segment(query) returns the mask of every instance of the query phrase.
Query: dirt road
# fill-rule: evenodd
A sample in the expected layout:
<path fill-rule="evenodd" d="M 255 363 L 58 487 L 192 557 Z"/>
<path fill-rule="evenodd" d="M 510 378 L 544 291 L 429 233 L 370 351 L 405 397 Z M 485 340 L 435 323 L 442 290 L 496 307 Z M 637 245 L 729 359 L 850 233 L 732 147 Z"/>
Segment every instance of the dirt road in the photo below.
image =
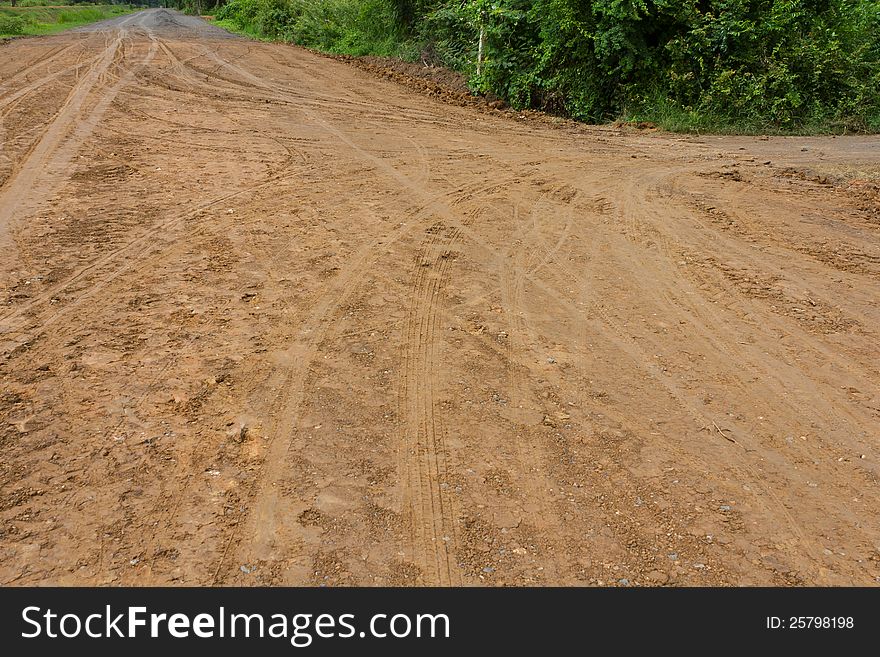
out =
<path fill-rule="evenodd" d="M 877 584 L 880 580 L 880 195 L 880 141 L 876 138 L 739 138 L 689 137 L 543 123 L 452 106 L 355 68 L 293 47 L 251 42 L 166 10 L 150 10 L 72 33 L 0 45 L 0 584 L 627 585 Z"/>

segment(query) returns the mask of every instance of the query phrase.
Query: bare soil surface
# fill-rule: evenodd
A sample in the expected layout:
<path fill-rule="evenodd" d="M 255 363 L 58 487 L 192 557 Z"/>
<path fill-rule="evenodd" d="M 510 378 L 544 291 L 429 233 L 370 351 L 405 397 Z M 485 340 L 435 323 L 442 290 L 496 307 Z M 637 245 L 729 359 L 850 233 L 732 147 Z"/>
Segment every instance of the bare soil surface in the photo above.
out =
<path fill-rule="evenodd" d="M 289 46 L 252 42 L 167 10 L 150 10 L 54 37 L 15 40 L 0 50 L 0 584 L 361 585 L 876 585 L 880 576 L 880 186 L 880 139 L 872 138 L 716 138 L 584 126 L 443 103 L 356 67 Z"/>

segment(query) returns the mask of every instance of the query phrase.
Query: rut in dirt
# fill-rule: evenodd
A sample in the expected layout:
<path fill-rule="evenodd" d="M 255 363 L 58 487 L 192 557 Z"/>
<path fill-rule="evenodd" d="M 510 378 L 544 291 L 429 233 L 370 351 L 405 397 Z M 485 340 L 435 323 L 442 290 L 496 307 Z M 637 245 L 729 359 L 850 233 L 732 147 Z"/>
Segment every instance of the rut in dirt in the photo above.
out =
<path fill-rule="evenodd" d="M 880 139 L 871 138 L 738 138 L 690 137 L 569 124 L 452 106 L 346 64 L 286 45 L 253 42 L 176 12 L 156 8 L 52 37 L 19 40 L 0 46 L 0 449 L 0 580 L 3 584 L 360 585 L 751 585 L 876 584 L 880 575 L 878 504 L 880 265 Z"/>

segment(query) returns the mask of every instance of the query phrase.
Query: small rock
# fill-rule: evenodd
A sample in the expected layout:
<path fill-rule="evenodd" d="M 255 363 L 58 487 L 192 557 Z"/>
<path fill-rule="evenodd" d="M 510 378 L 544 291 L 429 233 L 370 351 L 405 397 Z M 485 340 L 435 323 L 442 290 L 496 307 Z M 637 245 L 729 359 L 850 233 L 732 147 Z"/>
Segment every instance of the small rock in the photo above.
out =
<path fill-rule="evenodd" d="M 657 570 L 653 570 L 646 575 L 647 579 L 651 582 L 655 584 L 663 584 L 667 583 L 669 578 L 667 574 L 661 571 Z"/>
<path fill-rule="evenodd" d="M 243 565 L 239 567 L 242 573 L 249 574 L 253 573 L 256 569 L 256 566 Z"/>
<path fill-rule="evenodd" d="M 512 529 L 516 528 L 521 524 L 521 520 L 519 516 L 512 512 L 507 510 L 502 510 L 495 513 L 494 516 L 495 524 L 501 528 Z"/>

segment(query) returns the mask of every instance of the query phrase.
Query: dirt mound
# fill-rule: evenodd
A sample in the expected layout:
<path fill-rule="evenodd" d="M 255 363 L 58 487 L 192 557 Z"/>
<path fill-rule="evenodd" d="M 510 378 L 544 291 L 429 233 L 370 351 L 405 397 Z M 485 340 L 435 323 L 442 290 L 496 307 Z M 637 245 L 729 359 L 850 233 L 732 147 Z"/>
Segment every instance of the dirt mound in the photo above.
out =
<path fill-rule="evenodd" d="M 637 123 L 618 123 L 603 126 L 587 124 L 539 110 L 529 109 L 516 109 L 509 107 L 505 101 L 492 94 L 474 94 L 467 85 L 467 78 L 461 74 L 441 66 L 427 66 L 421 63 L 409 62 L 398 59 L 368 56 L 358 57 L 343 55 L 331 55 L 317 51 L 310 51 L 317 55 L 343 62 L 383 79 L 390 80 L 412 91 L 450 105 L 469 108 L 482 113 L 521 122 L 526 122 L 579 134 L 594 134 L 598 131 L 603 133 L 620 134 L 631 131 L 652 131 L 658 129 L 656 125 L 645 122 Z"/>
<path fill-rule="evenodd" d="M 467 82 L 467 78 L 462 74 L 440 66 L 427 66 L 421 63 L 404 61 L 399 59 L 375 57 L 362 57 L 357 59 L 366 66 L 371 67 L 378 71 L 392 71 L 398 74 L 403 78 L 412 80 L 419 79 L 429 81 L 451 92 L 471 94 Z"/>
<path fill-rule="evenodd" d="M 396 59 L 370 56 L 364 57 L 356 57 L 344 55 L 327 55 L 335 60 L 342 61 L 382 78 L 388 79 L 415 91 L 453 105 L 498 110 L 505 108 L 505 104 L 496 97 L 477 95 L 471 92 L 463 75 L 442 67 L 425 65 Z"/>
<path fill-rule="evenodd" d="M 378 77 L 392 81 L 408 89 L 445 103 L 460 107 L 467 107 L 482 112 L 518 120 L 527 120 L 555 127 L 565 127 L 577 129 L 587 129 L 585 125 L 571 120 L 530 109 L 518 110 L 509 107 L 507 103 L 493 94 L 474 94 L 467 85 L 467 78 L 461 74 L 440 66 L 427 66 L 421 63 L 409 62 L 398 59 L 369 56 L 363 57 L 356 57 L 344 55 L 332 55 L 316 52 L 316 54 L 344 62 Z"/>
<path fill-rule="evenodd" d="M 613 125 L 618 128 L 629 128 L 644 131 L 655 131 L 659 128 L 656 123 L 647 121 L 617 121 Z"/>

